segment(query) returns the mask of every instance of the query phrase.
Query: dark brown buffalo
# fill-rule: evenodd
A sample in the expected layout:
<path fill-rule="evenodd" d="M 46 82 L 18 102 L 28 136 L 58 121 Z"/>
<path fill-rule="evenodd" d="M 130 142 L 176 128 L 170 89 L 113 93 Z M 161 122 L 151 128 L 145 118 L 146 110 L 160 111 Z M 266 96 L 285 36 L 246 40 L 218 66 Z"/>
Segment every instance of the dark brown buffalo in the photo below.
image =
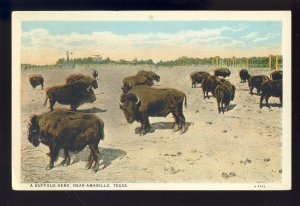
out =
<path fill-rule="evenodd" d="M 92 74 L 95 80 L 96 78 L 97 80 L 98 75 L 98 72 L 95 70 L 93 70 L 93 74 Z"/>
<path fill-rule="evenodd" d="M 251 96 L 253 93 L 253 89 L 256 88 L 257 90 L 257 94 L 260 94 L 261 88 L 262 83 L 269 80 L 269 78 L 267 76 L 263 75 L 254 75 L 256 76 L 251 76 L 248 81 L 248 84 Z"/>
<path fill-rule="evenodd" d="M 93 169 L 96 173 L 99 167 L 100 154 L 98 147 L 99 142 L 104 139 L 104 125 L 103 121 L 93 114 L 90 114 L 78 112 L 77 113 L 61 109 L 39 115 L 34 115 L 30 118 L 28 131 L 28 139 L 35 147 L 39 146 L 40 142 L 49 147 L 50 151 L 49 155 L 50 157 L 50 162 L 46 169 L 51 169 L 54 167 L 54 163 L 57 159 L 59 152 L 62 148 L 64 151 L 64 160 L 59 164 L 66 167 L 70 162 L 69 151 L 74 152 L 78 152 L 84 149 L 88 145 L 91 151 L 90 152 L 89 161 L 86 166 L 86 169 L 90 169 L 94 163 Z"/>
<path fill-rule="evenodd" d="M 240 80 L 241 78 L 241 83 L 247 82 L 246 81 L 246 80 L 249 81 L 249 77 L 250 79 L 251 75 L 250 76 L 247 69 L 241 69 L 239 72 Z"/>
<path fill-rule="evenodd" d="M 156 117 L 166 117 L 171 112 L 175 119 L 174 130 L 175 131 L 181 130 L 183 134 L 185 127 L 185 118 L 183 114 L 183 103 L 185 98 L 185 107 L 187 103 L 185 94 L 179 90 L 167 88 L 163 89 L 159 88 L 153 88 L 146 86 L 136 86 L 131 89 L 127 94 L 123 94 L 120 99 L 120 109 L 123 110 L 126 119 L 128 123 L 132 123 L 136 121 L 141 123 L 140 135 L 144 135 L 151 130 L 150 129 L 149 116 Z"/>
<path fill-rule="evenodd" d="M 209 100 L 209 97 L 208 92 L 211 92 L 213 96 L 215 95 L 214 92 L 216 87 L 221 83 L 225 81 L 225 80 L 215 76 L 208 76 L 207 78 L 203 79 L 202 84 L 202 89 L 204 97 L 205 100 L 206 96 Z"/>
<path fill-rule="evenodd" d="M 138 72 L 137 75 L 142 75 L 152 80 L 153 82 L 153 80 L 157 82 L 161 81 L 160 80 L 160 76 L 154 72 L 150 71 L 149 71 L 142 70 Z"/>
<path fill-rule="evenodd" d="M 210 76 L 210 74 L 206 72 L 201 71 L 199 72 L 192 72 L 190 75 L 190 77 L 192 81 L 192 88 L 196 88 L 196 84 L 201 84 L 203 80 L 204 79 Z"/>
<path fill-rule="evenodd" d="M 235 95 L 235 91 L 236 89 L 234 85 L 233 85 L 228 81 L 224 81 L 224 82 L 217 86 L 214 93 L 217 101 L 218 110 L 219 114 L 222 110 L 223 114 L 226 109 L 228 112 L 228 109 L 230 101 L 234 100 Z"/>
<path fill-rule="evenodd" d="M 49 98 L 50 108 L 53 112 L 53 108 L 56 102 L 57 102 L 64 105 L 70 105 L 72 111 L 76 111 L 77 107 L 85 103 L 91 103 L 95 101 L 96 99 L 93 89 L 86 89 L 86 85 L 79 81 L 70 84 L 53 86 L 46 89 L 46 99 L 44 105 L 45 106 Z"/>
<path fill-rule="evenodd" d="M 272 96 L 275 97 L 279 97 L 281 105 L 282 105 L 282 80 L 270 80 L 263 83 L 262 83 L 261 87 L 261 91 L 260 104 L 260 108 L 262 108 L 262 103 L 264 98 L 266 102 L 266 106 L 269 107 L 268 103 L 268 99 Z"/>
<path fill-rule="evenodd" d="M 35 90 L 36 86 L 41 85 L 41 86 L 43 90 L 44 83 L 44 79 L 42 75 L 38 74 L 34 74 L 29 76 L 29 81 L 33 88 L 34 88 Z"/>
<path fill-rule="evenodd" d="M 229 77 L 231 73 L 229 69 L 225 68 L 218 68 L 214 70 L 214 75 L 217 76 L 222 76 L 223 78 L 228 77 Z"/>
<path fill-rule="evenodd" d="M 283 71 L 275 71 L 270 74 L 270 79 L 273 80 L 282 80 L 283 75 Z"/>
<path fill-rule="evenodd" d="M 75 82 L 79 81 L 83 83 L 87 89 L 91 88 L 91 87 L 95 89 L 99 88 L 98 87 L 98 84 L 96 78 L 95 78 L 85 75 L 79 73 L 77 74 L 72 74 L 68 75 L 65 79 L 66 84 L 71 84 Z"/>
<path fill-rule="evenodd" d="M 124 93 L 126 94 L 129 90 L 136 86 L 140 85 L 153 86 L 154 84 L 152 79 L 143 75 L 137 75 L 139 74 L 135 75 L 124 78 L 123 83 L 123 87 L 121 88 L 123 92 Z"/>

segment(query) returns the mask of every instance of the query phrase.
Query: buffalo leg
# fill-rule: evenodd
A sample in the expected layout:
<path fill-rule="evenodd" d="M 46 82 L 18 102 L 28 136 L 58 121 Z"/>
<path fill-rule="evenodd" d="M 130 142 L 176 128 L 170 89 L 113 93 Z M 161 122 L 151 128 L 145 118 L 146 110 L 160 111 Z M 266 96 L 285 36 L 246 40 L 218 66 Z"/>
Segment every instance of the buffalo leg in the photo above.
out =
<path fill-rule="evenodd" d="M 260 108 L 262 108 L 262 103 L 265 95 L 263 93 L 260 98 Z"/>
<path fill-rule="evenodd" d="M 280 99 L 280 103 L 282 107 L 282 97 L 283 96 L 279 97 Z"/>
<path fill-rule="evenodd" d="M 253 95 L 253 89 L 254 89 L 251 85 L 249 89 L 250 89 L 250 94 Z"/>
<path fill-rule="evenodd" d="M 220 101 L 217 101 L 218 111 L 219 114 L 221 111 L 220 105 Z"/>
<path fill-rule="evenodd" d="M 90 149 L 91 150 L 90 153 L 88 160 L 88 162 L 85 167 L 86 170 L 90 169 L 92 165 L 92 164 L 94 161 L 94 155 L 92 150 Z"/>
<path fill-rule="evenodd" d="M 141 124 L 142 124 L 141 128 L 140 135 L 145 135 L 149 130 L 150 132 L 150 126 L 149 119 L 147 114 L 143 113 L 142 115 L 142 119 Z"/>
<path fill-rule="evenodd" d="M 48 170 L 52 169 L 54 167 L 54 163 L 56 160 L 58 156 L 59 150 L 60 149 L 54 146 L 52 147 L 50 147 L 50 160 L 49 165 L 45 168 Z"/>
<path fill-rule="evenodd" d="M 100 154 L 99 150 L 97 146 L 98 145 L 89 145 L 89 146 L 92 151 L 94 155 L 94 160 L 95 164 L 93 169 L 95 173 L 96 172 L 97 172 L 99 168 Z"/>
<path fill-rule="evenodd" d="M 70 163 L 70 158 L 67 148 L 64 148 L 64 160 L 59 164 L 62 166 L 68 166 Z"/>
<path fill-rule="evenodd" d="M 269 107 L 268 102 L 270 96 L 268 95 L 265 96 L 266 106 Z"/>
<path fill-rule="evenodd" d="M 175 120 L 174 124 L 173 131 L 174 132 L 178 131 L 180 126 L 180 121 L 178 112 L 174 111 L 173 110 L 172 114 Z"/>
<path fill-rule="evenodd" d="M 71 111 L 76 112 L 76 110 L 78 106 L 77 104 L 71 104 Z"/>
<path fill-rule="evenodd" d="M 49 99 L 50 107 L 51 111 L 55 110 L 54 109 L 54 106 L 56 102 L 55 100 Z"/>
<path fill-rule="evenodd" d="M 178 110 L 180 122 L 179 127 L 179 128 L 183 133 L 185 130 L 185 116 L 184 118 L 182 107 L 183 109 L 183 102 L 179 104 L 179 106 Z"/>

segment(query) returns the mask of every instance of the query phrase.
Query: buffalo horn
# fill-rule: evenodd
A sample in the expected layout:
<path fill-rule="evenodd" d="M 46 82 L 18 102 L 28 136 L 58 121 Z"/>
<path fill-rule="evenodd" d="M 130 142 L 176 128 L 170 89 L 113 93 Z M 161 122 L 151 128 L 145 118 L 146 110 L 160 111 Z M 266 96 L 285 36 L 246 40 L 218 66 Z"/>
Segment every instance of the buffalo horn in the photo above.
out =
<path fill-rule="evenodd" d="M 140 101 L 139 97 L 136 95 L 137 99 L 137 102 L 135 104 L 137 105 Z"/>
<path fill-rule="evenodd" d="M 121 105 L 125 104 L 121 102 L 121 97 L 119 100 L 119 104 Z"/>

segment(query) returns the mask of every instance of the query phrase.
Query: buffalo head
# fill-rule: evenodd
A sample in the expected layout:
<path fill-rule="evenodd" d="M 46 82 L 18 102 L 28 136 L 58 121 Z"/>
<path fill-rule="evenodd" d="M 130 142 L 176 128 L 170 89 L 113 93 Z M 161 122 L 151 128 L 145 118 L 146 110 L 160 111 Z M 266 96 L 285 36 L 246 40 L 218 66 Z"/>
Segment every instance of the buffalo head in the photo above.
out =
<path fill-rule="evenodd" d="M 38 145 L 39 147 L 40 141 L 40 134 L 39 123 L 39 119 L 37 115 L 33 115 L 30 119 L 28 126 L 28 138 L 29 142 L 33 144 L 33 146 L 37 147 Z"/>
<path fill-rule="evenodd" d="M 123 94 L 120 99 L 119 101 L 120 105 L 120 109 L 123 110 L 125 117 L 128 123 L 132 123 L 136 120 L 137 120 L 138 109 L 140 104 L 140 101 L 138 96 L 134 94 Z"/>

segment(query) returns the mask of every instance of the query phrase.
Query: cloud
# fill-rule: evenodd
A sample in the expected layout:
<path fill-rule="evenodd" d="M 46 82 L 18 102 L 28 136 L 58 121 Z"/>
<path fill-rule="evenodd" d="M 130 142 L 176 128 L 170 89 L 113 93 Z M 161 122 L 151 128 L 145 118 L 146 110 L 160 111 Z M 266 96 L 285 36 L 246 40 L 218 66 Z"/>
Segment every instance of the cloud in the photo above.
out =
<path fill-rule="evenodd" d="M 249 40 L 247 39 L 253 39 L 258 36 L 258 32 L 252 32 L 248 34 L 241 37 L 241 39 Z"/>
<path fill-rule="evenodd" d="M 248 52 L 249 40 L 253 40 L 253 43 L 265 41 L 269 38 L 275 38 L 280 34 L 268 33 L 260 37 L 257 32 L 252 32 L 239 38 L 232 34 L 241 31 L 248 27 L 247 25 L 238 25 L 234 27 L 223 26 L 217 28 L 194 30 L 187 30 L 171 33 L 158 32 L 154 33 L 146 33 L 118 34 L 107 31 L 98 31 L 88 34 L 82 34 L 74 32 L 67 34 L 54 35 L 46 29 L 38 28 L 22 34 L 22 62 L 26 61 L 39 62 L 55 63 L 56 59 L 65 57 L 65 51 L 73 51 L 72 58 L 89 56 L 99 52 L 104 57 L 109 57 L 113 59 L 132 59 L 136 57 L 139 59 L 147 59 L 152 58 L 153 60 L 168 59 L 173 59 L 183 55 L 196 57 L 222 53 L 228 53 L 235 54 L 237 50 Z"/>

